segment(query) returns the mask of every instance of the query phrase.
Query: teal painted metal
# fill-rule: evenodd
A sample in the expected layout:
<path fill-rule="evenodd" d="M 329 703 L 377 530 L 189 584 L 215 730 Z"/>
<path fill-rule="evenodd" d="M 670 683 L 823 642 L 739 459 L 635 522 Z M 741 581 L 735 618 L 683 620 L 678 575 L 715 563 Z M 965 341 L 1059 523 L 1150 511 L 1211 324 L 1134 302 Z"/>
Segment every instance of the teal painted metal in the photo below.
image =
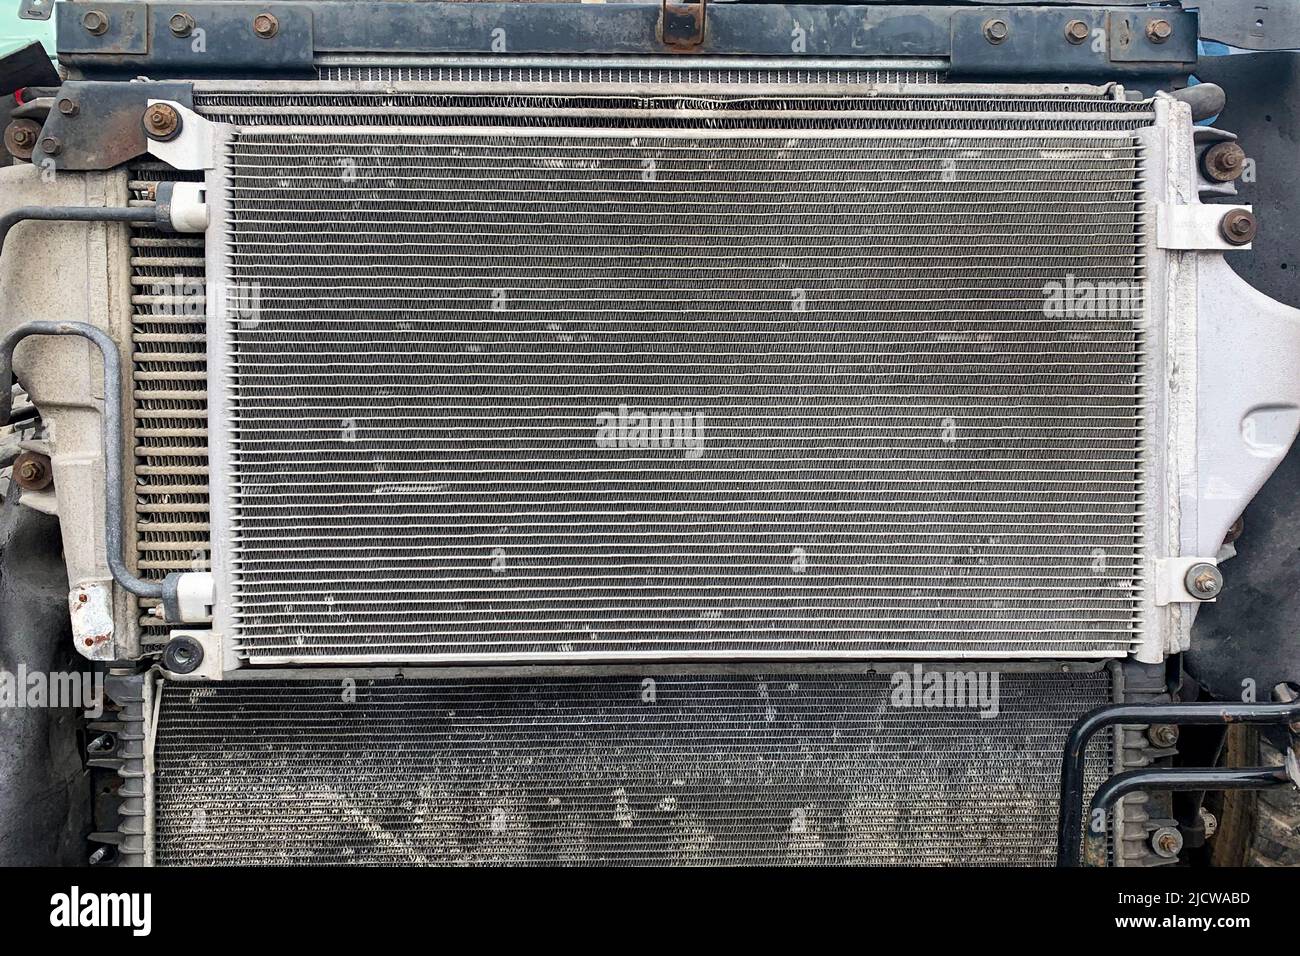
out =
<path fill-rule="evenodd" d="M 18 0 L 13 0 L 0 15 L 0 56 L 5 56 L 36 40 L 42 43 L 47 53 L 53 58 L 56 52 L 54 17 L 44 20 L 20 18 L 19 11 L 22 5 Z M 42 0 L 52 6 L 55 0 Z"/>

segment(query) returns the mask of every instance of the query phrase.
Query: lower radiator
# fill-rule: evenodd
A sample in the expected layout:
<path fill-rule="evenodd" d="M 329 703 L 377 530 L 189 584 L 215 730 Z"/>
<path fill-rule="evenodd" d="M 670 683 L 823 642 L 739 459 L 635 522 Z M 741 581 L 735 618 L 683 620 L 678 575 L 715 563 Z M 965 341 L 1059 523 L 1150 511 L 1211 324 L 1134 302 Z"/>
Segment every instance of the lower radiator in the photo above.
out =
<path fill-rule="evenodd" d="M 255 680 L 200 685 L 170 683 L 162 689 L 155 747 L 154 861 L 159 864 L 584 864 L 895 864 L 1008 865 L 1049 864 L 1054 856 L 1059 758 L 1066 732 L 1078 715 L 1113 698 L 1110 673 L 977 673 L 963 682 L 951 672 L 849 673 L 842 670 L 789 668 L 781 672 L 488 678 Z M 1110 744 L 1099 739 L 1091 765 L 1098 781 L 1110 771 Z"/>

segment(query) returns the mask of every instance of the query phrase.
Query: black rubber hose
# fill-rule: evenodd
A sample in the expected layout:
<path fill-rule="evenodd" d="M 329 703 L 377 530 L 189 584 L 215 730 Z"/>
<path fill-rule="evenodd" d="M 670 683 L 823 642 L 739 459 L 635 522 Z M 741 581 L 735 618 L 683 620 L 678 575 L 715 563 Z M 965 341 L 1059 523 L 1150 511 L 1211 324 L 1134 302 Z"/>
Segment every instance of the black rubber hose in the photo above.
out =
<path fill-rule="evenodd" d="M 78 207 L 56 206 L 28 206 L 15 209 L 0 216 L 0 255 L 2 255 L 5 241 L 12 228 L 23 221 L 50 221 L 152 223 L 157 219 L 154 207 Z"/>
<path fill-rule="evenodd" d="M 75 335 L 89 340 L 97 346 L 102 356 L 104 380 L 103 442 L 105 451 L 106 521 L 107 561 L 114 580 L 131 593 L 144 598 L 164 599 L 164 583 L 146 581 L 136 576 L 127 566 L 123 557 L 123 542 L 127 538 L 122 504 L 123 482 L 123 443 L 120 354 L 116 344 L 106 333 L 94 326 L 78 322 L 32 321 L 16 327 L 0 341 L 0 425 L 9 423 L 12 408 L 13 356 L 17 345 L 26 338 L 37 335 Z M 0 230 L 13 226 L 11 221 L 7 226 L 0 222 Z"/>

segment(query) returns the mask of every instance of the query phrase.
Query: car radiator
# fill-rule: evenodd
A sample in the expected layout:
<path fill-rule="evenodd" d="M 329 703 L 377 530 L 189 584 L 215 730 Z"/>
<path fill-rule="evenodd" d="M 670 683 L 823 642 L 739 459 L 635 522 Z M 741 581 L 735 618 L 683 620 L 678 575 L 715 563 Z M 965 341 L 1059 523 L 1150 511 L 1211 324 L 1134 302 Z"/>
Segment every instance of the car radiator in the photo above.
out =
<path fill-rule="evenodd" d="M 1112 698 L 1109 672 L 1001 674 L 997 710 L 896 707 L 890 675 L 777 670 L 764 675 L 688 673 L 623 676 L 478 677 L 474 679 L 242 680 L 204 686 L 171 683 L 163 687 L 155 757 L 155 862 L 161 865 L 477 864 L 482 865 L 775 865 L 1048 865 L 1054 858 L 1059 757 L 1063 737 L 1077 715 Z M 1108 738 L 1095 743 L 1090 788 L 1102 780 L 1111 764 Z"/>
<path fill-rule="evenodd" d="M 199 108 L 232 124 L 208 186 L 216 215 L 209 237 L 209 278 L 225 283 L 228 313 L 209 330 L 221 366 L 213 515 L 223 632 L 237 658 L 253 663 L 801 656 L 1109 658 L 1139 643 L 1144 514 L 1143 149 L 1131 131 L 1150 121 L 1150 105 L 1101 98 L 889 97 L 620 96 L 591 94 L 284 96 L 281 113 L 251 94 L 212 95 Z M 1065 320 L 1045 312 L 1045 289 L 1078 281 L 1132 289 L 1120 308 Z"/>

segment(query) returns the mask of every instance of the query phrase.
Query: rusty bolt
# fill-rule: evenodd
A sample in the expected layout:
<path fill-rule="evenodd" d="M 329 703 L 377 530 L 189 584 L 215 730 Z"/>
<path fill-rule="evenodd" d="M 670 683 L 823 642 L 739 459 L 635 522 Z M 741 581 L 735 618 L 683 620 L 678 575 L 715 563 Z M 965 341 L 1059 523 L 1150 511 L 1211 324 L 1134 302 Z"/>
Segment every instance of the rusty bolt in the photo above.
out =
<path fill-rule="evenodd" d="M 1205 562 L 1199 562 L 1188 568 L 1184 580 L 1184 585 L 1189 594 L 1201 600 L 1209 600 L 1217 596 L 1223 588 L 1223 581 L 1222 574 L 1215 565 Z"/>
<path fill-rule="evenodd" d="M 15 482 L 19 487 L 29 491 L 39 491 L 49 486 L 53 480 L 52 470 L 50 460 L 47 456 L 33 452 L 23 452 L 15 459 L 13 467 L 13 477 Z"/>
<path fill-rule="evenodd" d="M 40 146 L 43 152 L 51 156 L 58 155 L 62 150 L 62 142 L 56 137 L 44 137 L 40 142 Z"/>
<path fill-rule="evenodd" d="M 1160 748 L 1169 748 L 1175 746 L 1179 738 L 1179 729 L 1176 725 L 1168 724 L 1156 724 L 1148 727 L 1147 736 L 1151 743 Z"/>
<path fill-rule="evenodd" d="M 181 126 L 181 118 L 174 108 L 166 104 L 158 103 L 148 107 L 143 116 L 143 124 L 147 135 L 152 139 L 164 141 L 172 139 L 179 133 Z"/>
<path fill-rule="evenodd" d="M 81 21 L 84 29 L 92 35 L 97 36 L 105 34 L 109 27 L 109 18 L 103 11 L 97 10 L 90 10 L 83 15 Z"/>
<path fill-rule="evenodd" d="M 265 39 L 270 39 L 277 35 L 279 27 L 278 20 L 274 15 L 267 13 L 257 14 L 253 21 L 253 30 L 256 35 Z"/>
<path fill-rule="evenodd" d="M 187 13 L 178 13 L 171 16 L 169 20 L 169 27 L 172 34 L 178 38 L 182 38 L 190 36 L 196 25 L 195 21 L 191 15 Z"/>
<path fill-rule="evenodd" d="M 1000 19 L 991 19 L 984 22 L 983 27 L 983 33 L 988 42 L 992 44 L 1000 44 L 1006 40 L 1009 34 L 1009 28 L 1006 22 Z"/>
<path fill-rule="evenodd" d="M 1068 22 L 1065 29 L 1065 35 L 1068 42 L 1074 45 L 1079 45 L 1086 41 L 1090 35 L 1090 31 L 1087 24 L 1083 21 L 1078 19 L 1073 19 Z"/>
<path fill-rule="evenodd" d="M 1241 176 L 1245 168 L 1246 156 L 1241 146 L 1234 142 L 1222 142 L 1212 146 L 1204 152 L 1202 159 L 1202 168 L 1208 178 L 1220 182 L 1226 182 L 1234 180 Z"/>
<path fill-rule="evenodd" d="M 39 139 L 41 128 L 39 124 L 29 119 L 17 119 L 10 122 L 6 127 L 4 133 L 5 146 L 13 157 L 26 160 L 30 159 Z"/>
<path fill-rule="evenodd" d="M 1161 827 L 1154 832 L 1151 842 L 1152 848 L 1158 856 L 1168 859 L 1176 858 L 1183 847 L 1184 842 L 1180 831 L 1174 827 Z"/>
<path fill-rule="evenodd" d="M 1220 222 L 1220 232 L 1225 241 L 1233 245 L 1246 245 L 1254 239 L 1257 233 L 1257 222 L 1251 213 L 1243 209 L 1233 209 L 1224 215 Z"/>
<path fill-rule="evenodd" d="M 57 105 L 58 110 L 62 115 L 71 117 L 76 116 L 79 112 L 79 108 L 76 102 L 71 99 L 65 97 L 58 100 Z"/>
<path fill-rule="evenodd" d="M 1171 37 L 1173 32 L 1172 24 L 1168 20 L 1162 19 L 1155 19 L 1148 22 L 1146 29 L 1146 34 L 1149 40 L 1153 43 L 1163 43 Z"/>

